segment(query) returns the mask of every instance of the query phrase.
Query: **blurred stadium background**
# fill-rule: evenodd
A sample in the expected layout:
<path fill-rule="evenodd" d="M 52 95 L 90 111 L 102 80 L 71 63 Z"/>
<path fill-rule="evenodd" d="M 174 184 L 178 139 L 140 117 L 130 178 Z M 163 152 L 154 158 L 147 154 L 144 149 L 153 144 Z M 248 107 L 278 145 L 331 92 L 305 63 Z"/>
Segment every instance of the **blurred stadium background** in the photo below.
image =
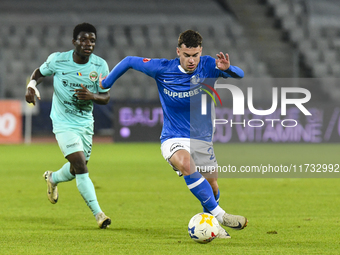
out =
<path fill-rule="evenodd" d="M 1 0 L 0 5 L 0 100 L 24 100 L 26 82 L 33 70 L 42 64 L 50 53 L 57 51 L 66 51 L 72 49 L 72 30 L 77 23 L 88 22 L 96 25 L 98 38 L 95 53 L 107 60 L 110 70 L 124 57 L 130 55 L 154 58 L 175 58 L 178 34 L 187 29 L 195 29 L 203 35 L 203 54 L 214 56 L 219 51 L 229 52 L 231 63 L 240 67 L 244 70 L 247 78 L 271 79 L 276 78 L 340 78 L 340 3 L 336 0 L 189 0 L 127 0 L 123 1 L 113 0 L 90 1 L 84 0 L 60 1 L 24 0 Z M 95 108 L 96 132 L 97 136 L 113 136 L 118 112 L 113 109 L 126 105 L 150 104 L 155 118 L 150 117 L 147 121 L 161 121 L 158 105 L 158 92 L 153 79 L 135 71 L 129 71 L 114 84 L 111 95 L 112 99 L 109 105 Z M 39 87 L 42 97 L 39 107 L 39 114 L 33 116 L 32 135 L 37 136 L 52 135 L 49 112 L 53 90 L 51 78 L 47 78 Z M 320 103 L 324 102 L 336 104 L 340 98 L 340 85 L 335 81 L 326 85 L 311 83 L 308 88 Z M 270 95 L 272 83 L 260 85 L 255 101 L 264 100 L 264 95 Z M 152 130 L 158 138 L 160 130 L 159 125 Z M 121 129 L 125 136 L 131 130 Z M 129 116 L 129 110 L 125 108 L 125 116 Z M 147 114 L 143 109 L 140 115 Z M 155 127 L 152 122 L 148 127 Z"/>

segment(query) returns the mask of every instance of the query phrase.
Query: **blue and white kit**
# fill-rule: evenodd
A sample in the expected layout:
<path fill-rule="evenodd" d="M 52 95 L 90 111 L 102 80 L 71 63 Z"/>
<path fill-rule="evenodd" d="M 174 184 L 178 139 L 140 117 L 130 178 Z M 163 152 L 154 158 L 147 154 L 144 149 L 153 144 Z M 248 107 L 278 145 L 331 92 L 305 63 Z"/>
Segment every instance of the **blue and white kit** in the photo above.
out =
<path fill-rule="evenodd" d="M 200 89 L 205 79 L 216 79 L 220 77 L 226 78 L 230 77 L 235 78 L 242 78 L 244 74 L 241 68 L 234 66 L 230 66 L 227 70 L 223 71 L 216 68 L 215 59 L 209 56 L 202 56 L 198 65 L 194 72 L 188 73 L 181 67 L 179 58 L 170 60 L 164 59 L 152 59 L 128 56 L 124 59 L 112 70 L 108 76 L 102 83 L 104 88 L 108 88 L 112 86 L 114 82 L 130 68 L 142 72 L 155 79 L 157 84 L 164 117 L 164 123 L 160 139 L 162 143 L 167 140 L 173 138 L 186 138 L 195 139 L 212 142 L 213 128 L 211 114 L 201 115 L 201 94 L 205 92 Z M 208 100 L 208 108 L 207 112 L 211 112 L 211 105 Z"/>
<path fill-rule="evenodd" d="M 119 62 L 110 73 L 107 78 L 102 81 L 103 88 L 108 88 L 112 86 L 114 82 L 130 68 L 140 71 L 155 79 L 158 87 L 159 96 L 163 111 L 164 121 L 161 136 L 161 148 L 163 156 L 171 165 L 170 158 L 176 151 L 182 149 L 188 151 L 194 160 L 197 170 L 197 166 L 209 166 L 216 167 L 217 163 L 212 145 L 213 129 L 212 121 L 214 109 L 211 103 L 211 99 L 207 96 L 207 114 L 201 114 L 201 96 L 205 91 L 202 86 L 208 79 L 210 82 L 209 86 L 214 85 L 210 83 L 220 77 L 227 78 L 241 78 L 245 75 L 242 70 L 235 66 L 230 66 L 227 70 L 223 71 L 216 68 L 216 60 L 209 56 L 201 56 L 197 68 L 192 72 L 188 73 L 181 67 L 179 58 L 170 60 L 164 59 L 151 59 L 131 56 L 126 58 Z M 218 204 L 220 194 L 219 189 L 215 195 L 212 188 L 206 179 L 197 171 L 184 177 L 186 184 L 192 193 L 201 203 L 203 210 L 209 212 L 216 217 L 220 223 L 224 221 L 222 217 L 226 213 Z M 173 169 L 180 175 L 182 174 L 172 165 Z"/>

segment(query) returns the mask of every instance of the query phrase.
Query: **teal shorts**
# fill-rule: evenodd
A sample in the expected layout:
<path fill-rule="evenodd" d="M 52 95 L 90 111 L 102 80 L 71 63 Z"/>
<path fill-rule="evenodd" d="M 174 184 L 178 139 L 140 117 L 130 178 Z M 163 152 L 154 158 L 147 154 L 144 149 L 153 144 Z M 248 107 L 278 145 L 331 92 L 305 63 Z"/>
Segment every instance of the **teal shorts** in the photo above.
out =
<path fill-rule="evenodd" d="M 83 151 L 86 159 L 88 161 L 90 157 L 92 148 L 92 140 L 93 134 L 90 129 L 87 132 L 86 128 L 80 132 L 77 130 L 72 130 L 61 132 L 56 133 L 55 136 L 59 146 L 64 156 L 65 157 L 66 157 L 71 154 L 79 151 Z"/>

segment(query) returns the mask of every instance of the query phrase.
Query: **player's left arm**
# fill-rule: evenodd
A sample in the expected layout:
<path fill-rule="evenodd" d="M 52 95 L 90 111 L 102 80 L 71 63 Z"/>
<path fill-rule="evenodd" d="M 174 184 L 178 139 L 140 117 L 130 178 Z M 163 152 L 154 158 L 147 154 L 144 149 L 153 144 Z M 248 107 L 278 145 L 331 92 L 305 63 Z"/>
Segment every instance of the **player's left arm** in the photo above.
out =
<path fill-rule="evenodd" d="M 95 103 L 97 104 L 104 105 L 108 103 L 110 99 L 110 95 L 109 91 L 105 92 L 93 93 L 86 88 L 82 83 L 81 85 L 82 89 L 75 89 L 75 94 L 78 98 L 80 100 L 91 100 Z"/>
<path fill-rule="evenodd" d="M 242 78 L 244 77 L 244 73 L 242 69 L 236 66 L 231 65 L 230 62 L 229 55 L 226 53 L 224 56 L 223 52 L 218 53 L 220 54 L 216 54 L 217 58 L 215 61 L 216 65 L 216 68 L 224 72 L 222 74 L 223 77 Z"/>
<path fill-rule="evenodd" d="M 111 71 L 106 77 L 102 77 L 102 75 L 99 76 L 99 87 L 102 89 L 110 88 L 119 77 L 120 77 L 127 71 L 131 68 L 138 71 L 142 72 L 147 75 L 153 78 L 155 78 L 159 68 L 162 61 L 161 59 L 152 59 L 134 56 L 127 56 L 114 67 Z"/>

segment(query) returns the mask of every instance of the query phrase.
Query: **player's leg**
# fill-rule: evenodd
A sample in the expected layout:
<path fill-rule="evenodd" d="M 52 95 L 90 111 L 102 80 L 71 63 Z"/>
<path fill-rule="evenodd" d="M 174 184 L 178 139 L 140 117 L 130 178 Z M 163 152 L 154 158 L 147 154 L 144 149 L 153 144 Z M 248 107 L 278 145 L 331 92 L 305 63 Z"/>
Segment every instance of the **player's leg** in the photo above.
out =
<path fill-rule="evenodd" d="M 217 181 L 217 177 L 210 177 L 212 176 L 212 173 L 202 173 L 202 175 L 206 178 L 213 190 L 214 195 L 217 203 L 219 206 L 220 191 L 218 187 Z M 217 238 L 227 239 L 231 238 L 231 237 L 227 231 L 219 225 L 219 231 L 217 235 Z M 210 213 L 204 206 L 203 208 L 203 212 Z M 217 176 L 217 172 L 216 171 L 216 176 Z M 214 173 L 213 174 L 214 176 Z"/>
<path fill-rule="evenodd" d="M 101 208 L 100 208 L 97 200 L 95 191 L 94 186 L 90 178 L 89 177 L 88 169 L 86 164 L 86 160 L 83 151 L 78 151 L 66 156 L 67 160 L 71 163 L 72 167 L 74 170 L 76 179 L 77 187 L 80 193 L 91 210 L 94 215 L 95 215 L 100 212 L 101 212 Z"/>
<path fill-rule="evenodd" d="M 212 143 L 198 140 L 194 139 L 190 139 L 191 155 L 197 167 L 197 169 L 206 179 L 210 185 L 213 191 L 215 200 L 219 204 L 220 193 L 217 181 L 218 175 L 217 166 L 218 166 Z M 203 212 L 209 212 L 204 206 L 203 208 Z"/>
<path fill-rule="evenodd" d="M 169 160 L 173 167 L 177 169 L 183 174 L 185 182 L 190 190 L 207 210 L 211 213 L 220 221 L 222 221 L 222 217 L 225 212 L 217 203 L 214 197 L 213 190 L 209 183 L 200 173 L 196 171 L 196 166 L 191 156 L 188 151 L 183 149 L 177 151 L 173 154 Z"/>
<path fill-rule="evenodd" d="M 210 173 L 202 173 L 202 174 L 206 179 L 209 183 L 212 188 L 214 195 L 216 201 L 219 206 L 220 193 L 219 186 L 218 188 L 217 178 L 212 178 L 210 175 Z M 203 212 L 209 212 L 204 206 L 203 208 Z"/>
<path fill-rule="evenodd" d="M 60 148 L 65 157 L 69 162 L 64 165 L 60 170 L 52 174 L 52 181 L 60 182 L 60 180 L 65 181 L 76 178 L 77 187 L 80 193 L 96 218 L 99 227 L 104 228 L 111 223 L 111 220 L 104 214 L 99 206 L 96 195 L 93 183 L 89 177 L 87 162 L 90 158 L 92 143 L 92 133 L 91 130 L 84 134 L 80 134 L 77 132 L 66 131 L 57 133 L 56 136 L 57 141 Z"/>
<path fill-rule="evenodd" d="M 217 219 L 222 225 L 237 229 L 242 229 L 247 225 L 247 220 L 245 217 L 241 216 L 227 214 L 217 203 L 212 188 L 206 179 L 198 172 L 195 170 L 197 169 L 194 161 L 190 154 L 190 139 L 170 139 L 162 143 L 161 147 L 162 155 L 179 175 L 184 175 L 184 179 L 187 185 L 190 190 L 207 210 L 213 215 L 217 218 Z"/>
<path fill-rule="evenodd" d="M 220 223 L 225 226 L 239 230 L 242 229 L 247 226 L 248 220 L 244 216 L 236 215 L 229 214 L 225 212 L 222 217 L 222 221 L 219 220 Z M 210 178 L 206 177 L 214 192 L 216 202 L 219 206 L 220 193 L 217 182 L 217 178 Z M 228 233 L 223 231 L 223 229 L 220 229 L 219 233 L 219 237 L 224 238 L 230 238 L 230 237 Z M 210 212 L 208 208 L 203 205 L 203 211 L 206 212 L 213 214 L 214 213 Z"/>
<path fill-rule="evenodd" d="M 72 166 L 76 175 L 77 187 L 82 196 L 89 207 L 92 211 L 100 228 L 105 228 L 111 224 L 111 219 L 105 215 L 100 208 L 96 195 L 94 186 L 89 176 L 86 164 L 90 158 L 92 150 L 93 127 L 87 127 L 85 131 L 80 134 L 83 147 L 83 155 L 86 160 L 85 165 L 87 170 L 82 173 L 78 173 L 78 169 L 72 163 Z"/>
<path fill-rule="evenodd" d="M 212 188 L 215 198 L 219 193 L 219 189 L 217 181 L 217 178 L 211 178 L 207 176 L 206 176 L 203 174 L 209 183 Z"/>
<path fill-rule="evenodd" d="M 203 208 L 207 208 L 206 211 L 210 213 L 216 217 L 220 223 L 223 221 L 223 216 L 226 212 L 217 204 L 212 187 L 208 181 L 198 172 L 196 171 L 196 167 L 194 162 L 188 151 L 184 150 L 177 150 L 172 156 L 169 160 L 173 166 L 177 169 L 183 174 L 185 182 L 190 190 L 202 204 Z M 230 236 L 219 224 L 219 231 L 217 235 L 218 238 L 230 238 Z"/>
<path fill-rule="evenodd" d="M 92 181 L 89 176 L 88 169 L 86 164 L 86 160 L 83 151 L 79 151 L 69 155 L 66 157 L 70 162 L 75 173 L 76 179 L 77 187 L 81 195 L 89 208 L 90 208 L 98 223 L 99 227 L 104 228 L 111 224 L 110 218 L 105 215 L 102 211 L 99 205 L 96 195 L 95 189 Z"/>
<path fill-rule="evenodd" d="M 46 171 L 43 175 L 47 183 L 48 191 L 47 189 L 48 198 L 52 204 L 53 204 L 57 203 L 59 195 L 57 185 L 61 182 L 65 182 L 73 180 L 76 176 L 70 172 L 70 168 L 71 164 L 68 162 L 62 166 L 62 168 L 55 172 L 50 171 Z"/>
<path fill-rule="evenodd" d="M 49 201 L 53 204 L 57 203 L 59 197 L 57 184 L 61 182 L 71 181 L 75 178 L 75 174 L 71 172 L 71 166 L 70 162 L 66 162 L 60 169 L 55 172 L 50 171 L 46 171 L 43 176 L 47 184 L 47 194 Z M 76 144 L 79 138 L 75 134 L 71 132 L 60 132 L 56 134 L 56 139 L 61 150 L 65 157 L 68 153 L 72 153 L 73 151 L 69 151 L 68 147 L 72 149 L 70 144 Z"/>
<path fill-rule="evenodd" d="M 218 206 L 214 197 L 213 191 L 210 185 L 206 179 L 198 172 L 197 173 L 195 163 L 190 154 L 190 139 L 174 138 L 176 139 L 170 139 L 162 143 L 161 147 L 162 155 L 179 175 L 184 175 L 184 179 L 190 191 L 194 194 L 204 207 L 206 207 L 210 212 L 212 211 L 216 214 L 223 214 L 224 211 Z"/>
<path fill-rule="evenodd" d="M 213 178 L 211 177 L 211 173 L 204 173 L 206 174 L 202 174 L 207 180 L 211 186 L 213 190 L 216 202 L 219 206 L 220 192 L 217 182 L 217 177 Z M 217 237 L 218 238 L 226 239 L 231 238 L 231 237 L 227 231 L 219 225 L 219 231 Z M 204 206 L 203 208 L 203 212 L 205 212 L 210 213 Z"/>
<path fill-rule="evenodd" d="M 72 175 L 71 170 L 71 166 L 70 162 L 66 162 L 58 171 L 52 173 L 51 176 L 51 181 L 56 185 L 59 183 L 63 182 L 67 182 L 72 180 L 75 179 L 75 174 L 73 173 Z"/>

